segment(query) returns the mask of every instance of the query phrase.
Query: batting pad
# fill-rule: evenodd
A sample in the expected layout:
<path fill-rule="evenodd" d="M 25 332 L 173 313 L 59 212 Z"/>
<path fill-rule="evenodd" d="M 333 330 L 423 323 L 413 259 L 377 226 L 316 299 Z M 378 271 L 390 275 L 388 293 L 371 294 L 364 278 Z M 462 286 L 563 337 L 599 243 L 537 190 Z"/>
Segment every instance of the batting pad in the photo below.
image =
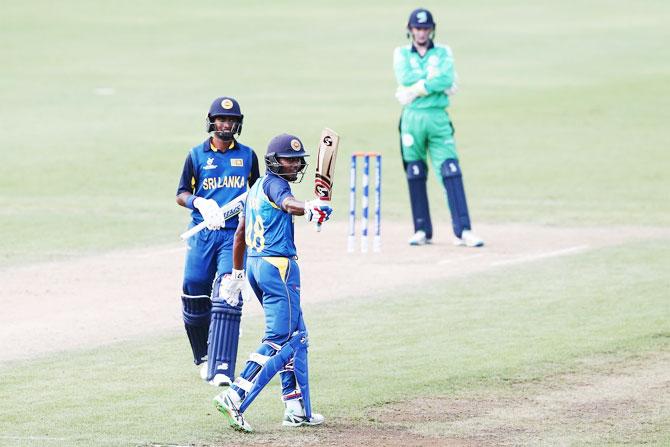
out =
<path fill-rule="evenodd" d="M 205 361 L 208 349 L 207 342 L 208 338 L 211 308 L 211 302 L 208 296 L 204 295 L 193 296 L 189 295 L 182 295 L 182 311 L 185 327 L 194 358 L 194 363 L 197 365 Z"/>
<path fill-rule="evenodd" d="M 283 369 L 284 367 L 298 351 L 307 349 L 307 335 L 306 331 L 297 331 L 285 345 L 273 356 L 268 360 L 258 373 L 253 383 L 253 387 L 248 392 L 239 408 L 240 412 L 244 412 L 257 396 L 260 392 L 270 381 L 274 377 L 276 373 Z M 300 386 L 300 379 L 298 383 Z"/>
<path fill-rule="evenodd" d="M 429 204 L 427 192 L 427 167 L 424 161 L 419 160 L 415 161 L 407 162 L 406 169 L 411 208 L 414 225 L 414 231 L 416 232 L 421 230 L 425 232 L 428 239 L 432 239 L 432 223 L 430 215 Z"/>
<path fill-rule="evenodd" d="M 221 373 L 232 379 L 235 377 L 235 367 L 238 348 L 239 332 L 242 310 L 241 303 L 239 307 L 233 307 L 224 301 L 214 300 L 212 304 L 207 355 L 208 357 L 208 375 L 207 380 L 212 380 L 217 373 Z"/>
<path fill-rule="evenodd" d="M 446 159 L 442 165 L 441 172 L 452 219 L 453 230 L 455 235 L 460 238 L 464 230 L 469 230 L 471 226 L 460 166 L 457 159 Z"/>

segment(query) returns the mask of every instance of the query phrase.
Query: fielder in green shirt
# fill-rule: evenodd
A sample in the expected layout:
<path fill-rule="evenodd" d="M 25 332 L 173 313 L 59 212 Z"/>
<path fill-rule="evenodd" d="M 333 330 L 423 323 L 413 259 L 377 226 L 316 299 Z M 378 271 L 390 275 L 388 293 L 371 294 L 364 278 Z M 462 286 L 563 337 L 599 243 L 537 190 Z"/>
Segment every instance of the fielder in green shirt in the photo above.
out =
<path fill-rule="evenodd" d="M 432 166 L 445 188 L 455 236 L 455 244 L 472 247 L 482 246 L 485 242 L 472 232 L 461 172 L 454 140 L 454 129 L 447 111 L 451 97 L 456 89 L 456 75 L 454 69 L 453 56 L 450 48 L 433 42 L 435 24 L 431 12 L 420 7 L 412 12 L 407 25 L 408 33 L 412 40 L 411 44 L 396 48 L 394 54 L 394 68 L 398 86 L 396 97 L 403 107 L 400 125 L 401 150 L 408 181 L 415 233 L 409 240 L 410 245 L 422 245 L 432 242 L 432 230 L 426 186 L 428 169 L 427 160 L 429 154 Z"/>

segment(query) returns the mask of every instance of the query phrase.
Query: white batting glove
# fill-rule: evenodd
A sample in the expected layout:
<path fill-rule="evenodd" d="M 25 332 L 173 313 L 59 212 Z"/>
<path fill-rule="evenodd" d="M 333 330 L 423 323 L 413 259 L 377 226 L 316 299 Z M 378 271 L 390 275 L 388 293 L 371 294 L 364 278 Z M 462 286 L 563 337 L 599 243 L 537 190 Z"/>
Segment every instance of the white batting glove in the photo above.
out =
<path fill-rule="evenodd" d="M 225 218 L 223 212 L 215 200 L 198 197 L 193 202 L 194 207 L 198 209 L 202 216 L 208 229 L 213 230 L 217 230 L 224 226 L 225 222 Z"/>
<path fill-rule="evenodd" d="M 411 103 L 415 99 L 420 96 L 426 96 L 428 92 L 425 88 L 425 81 L 423 79 L 408 87 L 399 86 L 396 92 L 395 96 L 401 105 L 405 106 Z"/>
<path fill-rule="evenodd" d="M 225 300 L 230 306 L 235 307 L 239 305 L 241 292 L 244 285 L 245 275 L 244 270 L 235 270 L 234 268 L 230 274 L 226 274 L 222 277 L 219 288 L 219 297 Z"/>
<path fill-rule="evenodd" d="M 324 203 L 319 200 L 314 200 L 305 202 L 305 208 L 304 206 L 305 213 L 304 215 L 306 220 L 309 222 L 316 222 L 320 224 L 328 220 L 329 220 L 331 214 L 334 209 L 329 205 Z"/>

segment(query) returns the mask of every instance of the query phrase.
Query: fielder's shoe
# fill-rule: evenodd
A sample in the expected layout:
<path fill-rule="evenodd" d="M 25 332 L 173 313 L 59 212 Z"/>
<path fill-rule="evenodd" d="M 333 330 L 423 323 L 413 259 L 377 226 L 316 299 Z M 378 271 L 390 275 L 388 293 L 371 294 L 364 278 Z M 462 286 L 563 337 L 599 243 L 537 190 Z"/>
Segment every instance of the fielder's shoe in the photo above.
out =
<path fill-rule="evenodd" d="M 239 396 L 236 403 L 230 395 L 230 392 L 237 394 L 233 391 L 225 392 L 218 395 L 214 398 L 214 402 L 217 409 L 219 411 L 226 417 L 230 426 L 237 430 L 247 432 L 253 432 L 252 428 L 245 420 L 242 413 L 238 409 L 239 403 Z"/>
<path fill-rule="evenodd" d="M 476 235 L 470 230 L 464 230 L 462 233 L 461 238 L 454 238 L 454 245 L 460 246 L 473 247 L 480 247 L 484 245 L 484 241 Z"/>
<path fill-rule="evenodd" d="M 422 230 L 418 230 L 408 241 L 409 245 L 412 246 L 419 246 L 431 243 L 431 239 L 427 238 L 426 233 Z"/>
<path fill-rule="evenodd" d="M 298 413 L 288 409 L 285 410 L 284 418 L 282 424 L 284 426 L 292 427 L 307 426 L 314 426 L 319 425 L 323 423 L 325 419 L 321 414 L 316 413 L 312 413 L 312 417 L 309 419 L 303 414 Z"/>

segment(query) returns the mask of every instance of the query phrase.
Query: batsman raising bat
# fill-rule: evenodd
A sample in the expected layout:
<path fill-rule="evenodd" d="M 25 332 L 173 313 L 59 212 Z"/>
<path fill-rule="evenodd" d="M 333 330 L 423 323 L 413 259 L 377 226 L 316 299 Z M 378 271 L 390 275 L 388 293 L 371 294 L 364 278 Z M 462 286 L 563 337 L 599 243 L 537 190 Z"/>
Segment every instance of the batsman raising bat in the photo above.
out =
<path fill-rule="evenodd" d="M 292 427 L 318 425 L 324 422 L 324 417 L 311 411 L 307 356 L 308 336 L 300 304 L 300 275 L 294 238 L 294 216 L 304 216 L 308 222 L 322 223 L 328 220 L 332 211 L 331 206 L 318 200 L 303 202 L 294 198 L 289 182 L 301 182 L 307 166 L 305 159 L 308 155 L 300 139 L 294 135 L 282 134 L 270 140 L 265 157 L 266 175 L 260 178 L 248 193 L 244 215 L 240 216 L 233 247 L 233 274 L 229 277 L 223 278 L 216 294 L 234 306 L 244 282 L 244 253 L 246 248 L 246 275 L 253 291 L 264 309 L 266 326 L 262 341 L 256 352 L 252 353 L 242 372 L 229 389 L 214 398 L 215 405 L 227 418 L 231 426 L 239 430 L 250 432 L 252 429 L 242 414 L 277 372 L 281 375 L 282 396 L 285 406 L 283 425 Z"/>

